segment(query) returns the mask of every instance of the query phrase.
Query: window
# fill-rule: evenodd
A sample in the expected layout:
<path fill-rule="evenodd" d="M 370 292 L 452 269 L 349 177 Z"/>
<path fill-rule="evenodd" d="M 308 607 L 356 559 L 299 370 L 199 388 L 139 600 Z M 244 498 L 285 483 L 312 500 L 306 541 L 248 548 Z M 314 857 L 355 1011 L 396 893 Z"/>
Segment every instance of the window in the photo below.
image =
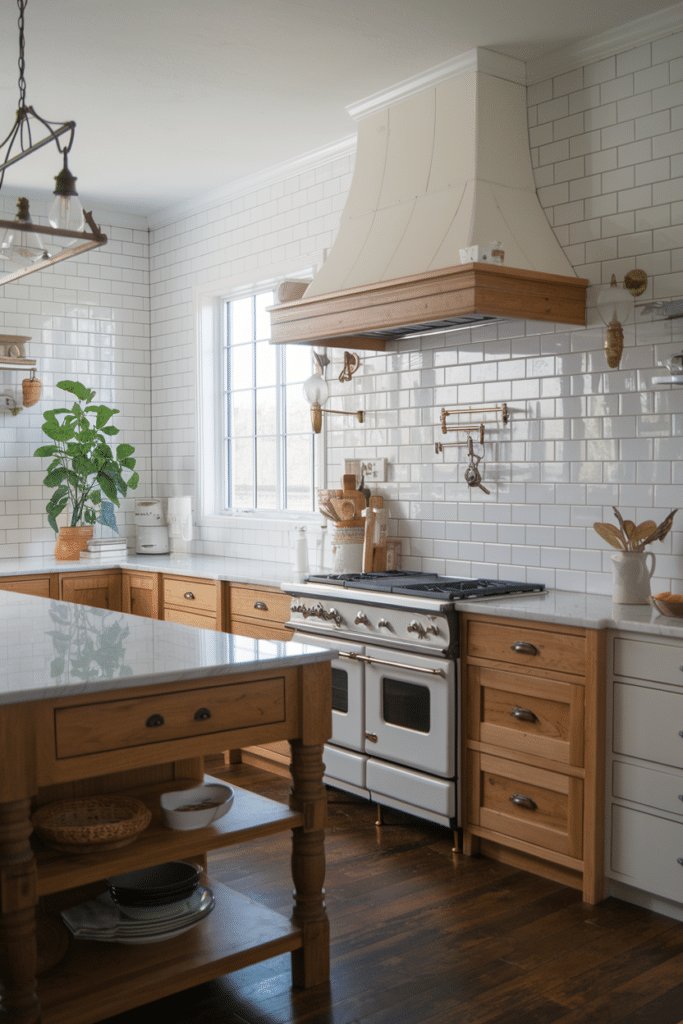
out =
<path fill-rule="evenodd" d="M 206 316 L 200 317 L 200 416 L 202 421 L 200 463 L 202 467 L 204 511 L 216 515 L 241 512 L 278 513 L 313 513 L 316 507 L 317 465 L 319 437 L 311 431 L 310 407 L 303 396 L 303 383 L 313 372 L 311 347 L 299 345 L 269 345 L 270 317 L 267 308 L 276 302 L 273 291 L 266 290 L 229 299 L 214 299 L 210 320 L 217 321 L 209 331 Z"/>

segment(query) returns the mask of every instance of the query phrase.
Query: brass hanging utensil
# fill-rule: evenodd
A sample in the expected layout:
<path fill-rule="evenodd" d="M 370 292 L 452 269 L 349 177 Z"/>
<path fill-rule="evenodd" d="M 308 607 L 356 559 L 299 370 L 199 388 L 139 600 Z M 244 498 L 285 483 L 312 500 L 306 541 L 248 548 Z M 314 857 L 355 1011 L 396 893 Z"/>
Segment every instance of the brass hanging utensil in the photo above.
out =
<path fill-rule="evenodd" d="M 479 456 L 475 455 L 473 448 L 473 442 L 471 436 L 468 435 L 468 447 L 469 463 L 465 473 L 465 480 L 470 488 L 479 488 L 487 494 L 491 492 L 483 485 L 481 475 L 479 471 L 478 466 L 483 456 L 484 452 Z"/>
<path fill-rule="evenodd" d="M 36 370 L 32 369 L 30 378 L 27 378 L 22 381 L 23 407 L 29 407 L 37 403 L 41 396 L 42 390 L 42 383 L 35 376 Z"/>

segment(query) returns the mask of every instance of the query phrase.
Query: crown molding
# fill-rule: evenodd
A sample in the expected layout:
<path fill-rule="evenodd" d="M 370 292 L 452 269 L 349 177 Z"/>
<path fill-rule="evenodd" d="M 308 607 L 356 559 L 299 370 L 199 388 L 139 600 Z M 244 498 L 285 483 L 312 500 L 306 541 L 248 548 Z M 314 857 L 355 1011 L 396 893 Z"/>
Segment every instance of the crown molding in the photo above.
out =
<path fill-rule="evenodd" d="M 683 3 L 679 3 L 655 13 L 631 21 L 593 37 L 588 38 L 544 56 L 526 62 L 527 84 L 534 84 L 653 41 L 683 30 Z"/>
<path fill-rule="evenodd" d="M 430 68 L 423 72 L 397 83 L 389 88 L 347 106 L 346 110 L 353 119 L 357 121 L 388 107 L 457 77 L 475 72 L 481 72 L 521 84 L 526 84 L 526 71 L 524 62 L 489 49 L 480 47 L 463 53 L 448 61 Z"/>
<path fill-rule="evenodd" d="M 148 220 L 150 229 L 154 230 L 187 217 L 211 210 L 224 203 L 262 188 L 272 185 L 292 176 L 308 172 L 334 160 L 356 154 L 357 137 L 353 135 L 337 141 L 326 146 L 273 166 L 253 175 L 248 176 L 206 193 L 199 197 L 168 207 L 149 215 Z"/>

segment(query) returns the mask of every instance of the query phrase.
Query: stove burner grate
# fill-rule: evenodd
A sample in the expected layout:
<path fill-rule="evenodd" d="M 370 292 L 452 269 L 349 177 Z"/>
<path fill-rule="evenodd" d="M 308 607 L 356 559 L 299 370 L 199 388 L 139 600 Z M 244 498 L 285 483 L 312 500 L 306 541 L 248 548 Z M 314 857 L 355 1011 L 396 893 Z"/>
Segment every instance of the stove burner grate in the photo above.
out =
<path fill-rule="evenodd" d="M 531 584 L 512 581 L 481 579 L 457 579 L 439 578 L 433 582 L 418 583 L 399 585 L 392 588 L 394 593 L 419 596 L 440 596 L 452 600 L 461 600 L 494 596 L 503 596 L 507 594 L 520 594 L 545 591 L 545 584 Z"/>

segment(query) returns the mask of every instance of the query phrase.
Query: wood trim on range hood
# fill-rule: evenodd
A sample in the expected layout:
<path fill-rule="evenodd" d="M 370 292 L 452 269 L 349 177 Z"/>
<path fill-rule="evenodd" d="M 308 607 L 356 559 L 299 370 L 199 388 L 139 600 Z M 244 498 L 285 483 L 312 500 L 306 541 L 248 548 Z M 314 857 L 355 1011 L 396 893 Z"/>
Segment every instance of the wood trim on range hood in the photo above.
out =
<path fill-rule="evenodd" d="M 545 273 L 485 263 L 469 263 L 426 273 L 287 302 L 270 308 L 271 322 L 271 344 L 296 343 L 345 348 L 384 350 L 387 342 L 412 334 L 447 331 L 453 327 L 495 319 L 519 319 L 585 326 L 587 279 Z"/>

